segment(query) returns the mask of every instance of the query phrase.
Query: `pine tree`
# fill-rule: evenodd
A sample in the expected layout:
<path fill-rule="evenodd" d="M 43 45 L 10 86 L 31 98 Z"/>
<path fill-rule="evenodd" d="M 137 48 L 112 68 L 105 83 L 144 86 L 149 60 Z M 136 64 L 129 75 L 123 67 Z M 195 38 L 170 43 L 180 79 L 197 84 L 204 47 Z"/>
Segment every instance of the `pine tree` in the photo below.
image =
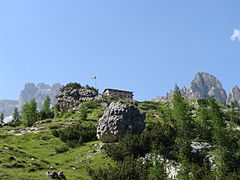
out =
<path fill-rule="evenodd" d="M 189 110 L 189 105 L 186 100 L 182 97 L 181 92 L 178 86 L 176 84 L 175 88 L 172 101 L 173 105 L 172 115 L 174 119 L 177 132 L 176 144 L 179 152 L 178 153 L 178 160 L 181 164 L 181 168 L 179 174 L 179 178 L 184 179 L 190 179 L 190 172 L 191 172 L 189 159 L 191 138 L 191 125 L 192 121 Z"/>
<path fill-rule="evenodd" d="M 226 146 L 228 144 L 227 139 L 226 129 L 226 125 L 223 112 L 222 112 L 220 108 L 216 102 L 216 100 L 212 98 L 209 98 L 210 113 L 210 117 L 212 122 L 213 133 L 213 137 L 214 143 L 218 146 Z"/>
<path fill-rule="evenodd" d="M 59 115 L 60 108 L 58 104 L 57 103 L 54 107 L 54 118 L 57 118 Z"/>
<path fill-rule="evenodd" d="M 172 115 L 174 119 L 178 135 L 178 142 L 180 150 L 181 151 L 185 154 L 187 154 L 187 149 L 190 143 L 191 131 L 191 126 L 192 120 L 189 111 L 189 106 L 185 99 L 183 98 L 179 89 L 178 86 L 176 86 L 173 94 L 173 98 L 172 100 L 173 106 Z"/>
<path fill-rule="evenodd" d="M 1 112 L 0 117 L 0 122 L 2 126 L 4 123 L 4 114 L 5 113 Z"/>
<path fill-rule="evenodd" d="M 230 111 L 227 113 L 229 117 L 229 119 L 232 123 L 233 122 L 240 124 L 240 117 L 239 119 L 240 114 L 239 111 L 240 107 L 238 103 L 236 102 L 238 101 L 233 101 L 232 103 L 231 101 L 230 107 Z"/>
<path fill-rule="evenodd" d="M 42 111 L 43 111 L 47 114 L 51 113 L 50 112 L 50 110 L 51 100 L 49 96 L 48 95 L 44 101 Z"/>
<path fill-rule="evenodd" d="M 23 106 L 23 112 L 22 110 L 23 119 L 25 123 L 26 126 L 31 126 L 36 122 L 38 117 L 37 104 L 35 99 L 33 99 L 33 100 Z"/>
<path fill-rule="evenodd" d="M 12 115 L 13 119 L 13 122 L 15 126 L 20 124 L 20 121 L 21 117 L 19 111 L 18 113 L 18 109 L 16 106 L 15 108 Z"/>
<path fill-rule="evenodd" d="M 158 110 L 161 114 L 161 118 L 166 122 L 170 122 L 168 123 L 172 122 L 173 119 L 172 116 L 171 108 L 167 105 L 163 104 L 160 104 L 158 108 Z"/>
<path fill-rule="evenodd" d="M 50 118 L 52 115 L 50 108 L 51 104 L 51 100 L 49 96 L 48 95 L 44 101 L 42 109 L 40 112 L 40 119 L 43 119 Z"/>
<path fill-rule="evenodd" d="M 211 141 L 211 123 L 209 115 L 209 110 L 207 104 L 199 103 L 199 108 L 197 110 L 197 128 L 199 131 L 198 130 L 198 135 L 201 139 L 209 141 Z"/>
<path fill-rule="evenodd" d="M 88 113 L 87 110 L 86 105 L 82 104 L 81 103 L 80 110 L 80 120 L 84 120 L 83 121 L 87 120 Z"/>
<path fill-rule="evenodd" d="M 229 165 L 228 159 L 231 159 L 232 154 L 231 153 L 231 141 L 229 137 L 229 133 L 226 127 L 225 118 L 224 120 L 224 115 L 216 101 L 212 98 L 209 98 L 210 113 L 210 117 L 212 122 L 212 129 L 213 127 L 212 133 L 212 137 L 215 144 L 215 148 L 216 146 L 218 148 L 213 152 L 215 165 L 216 165 L 215 169 L 214 174 L 216 177 L 216 179 L 220 179 L 225 175 L 227 174 Z"/>

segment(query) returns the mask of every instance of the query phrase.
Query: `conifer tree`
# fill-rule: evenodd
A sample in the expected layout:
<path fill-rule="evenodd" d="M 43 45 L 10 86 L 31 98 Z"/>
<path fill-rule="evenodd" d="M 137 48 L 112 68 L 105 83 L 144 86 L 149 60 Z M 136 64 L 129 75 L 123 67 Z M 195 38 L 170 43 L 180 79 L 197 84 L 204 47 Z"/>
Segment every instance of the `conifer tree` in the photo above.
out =
<path fill-rule="evenodd" d="M 51 105 L 51 100 L 49 96 L 48 95 L 44 101 L 42 109 L 40 112 L 40 119 L 44 119 L 49 118 L 52 116 L 51 113 L 50 107 Z"/>
<path fill-rule="evenodd" d="M 209 113 L 212 123 L 213 133 L 213 137 L 214 143 L 218 146 L 226 146 L 228 144 L 227 139 L 226 129 L 226 125 L 223 112 L 221 110 L 215 99 L 211 98 L 209 98 L 209 102 L 210 110 L 209 109 L 210 115 Z"/>
<path fill-rule="evenodd" d="M 5 113 L 1 112 L 0 117 L 0 122 L 3 126 L 4 120 L 4 114 Z"/>
<path fill-rule="evenodd" d="M 13 123 L 15 126 L 20 124 L 20 121 L 21 117 L 19 111 L 18 113 L 18 109 L 16 106 L 15 108 L 12 115 L 13 119 Z"/>
<path fill-rule="evenodd" d="M 236 102 L 238 101 L 233 101 L 232 103 L 231 101 L 230 107 L 230 111 L 228 112 L 229 118 L 230 121 L 233 122 L 240 124 L 240 117 L 239 119 L 240 114 L 239 111 L 240 107 L 238 103 Z"/>
<path fill-rule="evenodd" d="M 172 122 L 173 121 L 171 109 L 167 104 L 160 104 L 158 108 L 158 109 L 161 114 L 163 120 L 167 122 Z"/>
<path fill-rule="evenodd" d="M 187 153 L 187 146 L 188 146 L 190 142 L 191 132 L 191 122 L 192 120 L 189 111 L 189 106 L 185 99 L 182 97 L 181 92 L 178 86 L 176 85 L 173 95 L 173 99 L 172 100 L 173 106 L 172 115 L 174 119 L 176 128 L 177 129 L 179 145 L 180 150 L 185 154 Z"/>
<path fill-rule="evenodd" d="M 221 110 L 215 99 L 211 98 L 209 98 L 210 113 L 210 117 L 212 122 L 212 128 L 213 128 L 212 132 L 212 136 L 214 143 L 217 148 L 213 153 L 214 155 L 214 161 L 216 166 L 214 170 L 214 174 L 216 178 L 216 179 L 220 179 L 226 175 L 228 171 L 228 164 L 231 163 L 227 160 L 231 159 L 232 154 L 231 153 L 231 141 L 229 137 L 229 133 L 226 127 L 226 125 L 223 112 Z"/>
<path fill-rule="evenodd" d="M 37 104 L 35 99 L 33 99 L 33 100 L 23 106 L 23 112 L 22 110 L 23 119 L 25 123 L 26 126 L 31 126 L 36 122 L 38 117 Z"/>
<path fill-rule="evenodd" d="M 87 110 L 86 105 L 82 104 L 81 103 L 80 110 L 80 119 L 85 121 L 86 120 L 87 120 L 88 113 Z"/>
<path fill-rule="evenodd" d="M 57 103 L 54 107 L 54 118 L 57 118 L 59 114 L 60 108 L 58 104 Z"/>
<path fill-rule="evenodd" d="M 173 95 L 172 104 L 173 102 L 173 109 L 172 113 L 177 131 L 177 137 L 176 142 L 178 150 L 178 159 L 182 166 L 181 167 L 179 175 L 179 178 L 184 179 L 190 179 L 190 171 L 191 173 L 190 164 L 188 158 L 189 150 L 190 152 L 191 134 L 191 122 L 192 120 L 189 111 L 189 106 L 186 100 L 182 97 L 181 92 L 178 86 L 176 84 L 175 89 Z"/>
<path fill-rule="evenodd" d="M 197 110 L 197 122 L 198 124 L 197 129 L 199 129 L 198 134 L 198 135 L 201 139 L 211 141 L 211 123 L 209 115 L 209 110 L 207 104 L 201 103 L 199 103 L 199 106 Z"/>

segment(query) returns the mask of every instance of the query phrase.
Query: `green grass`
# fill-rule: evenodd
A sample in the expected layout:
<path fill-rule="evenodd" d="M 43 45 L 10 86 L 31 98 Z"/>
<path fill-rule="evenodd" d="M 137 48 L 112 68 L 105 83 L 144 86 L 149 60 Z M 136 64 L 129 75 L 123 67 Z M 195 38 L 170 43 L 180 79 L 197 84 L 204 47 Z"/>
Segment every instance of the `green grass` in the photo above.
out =
<path fill-rule="evenodd" d="M 37 121 L 34 126 L 37 127 L 42 127 L 44 130 L 37 133 L 28 133 L 21 135 L 11 135 L 8 133 L 11 129 L 17 132 L 26 127 L 21 126 L 15 127 L 10 127 L 6 126 L 1 128 L 0 135 L 0 179 L 7 180 L 41 180 L 48 179 L 45 174 L 49 170 L 48 166 L 53 166 L 55 172 L 63 171 L 67 179 L 72 180 L 78 180 L 80 179 L 87 180 L 92 178 L 88 174 L 87 169 L 90 168 L 95 169 L 107 167 L 116 163 L 108 157 L 103 151 L 100 153 L 93 153 L 94 150 L 98 150 L 100 141 L 93 141 L 76 148 L 66 148 L 66 144 L 59 139 L 52 135 L 51 130 L 65 127 L 78 122 L 80 118 L 80 113 L 71 111 L 64 114 L 58 118 L 50 119 L 52 121 L 48 123 L 42 123 L 48 120 Z M 104 111 L 100 101 L 92 102 L 85 103 L 88 111 L 88 117 L 86 121 L 81 121 L 81 124 L 85 126 L 92 125 L 96 125 L 97 121 L 102 115 Z M 144 111 L 147 115 L 146 122 L 155 122 L 161 120 L 161 114 L 158 109 L 160 103 L 150 102 L 138 102 L 140 111 Z M 132 101 L 128 103 L 134 102 Z"/>
<path fill-rule="evenodd" d="M 87 169 L 88 167 L 95 168 L 103 167 L 113 163 L 103 152 L 98 154 L 90 152 L 99 148 L 96 144 L 100 143 L 100 141 L 96 141 L 84 144 L 84 145 L 73 149 L 71 148 L 66 152 L 57 154 L 55 148 L 57 147 L 66 146 L 60 139 L 53 136 L 50 131 L 45 131 L 37 134 L 33 133 L 27 133 L 23 135 L 19 136 L 10 135 L 0 139 L 0 145 L 1 150 L 0 159 L 0 165 L 1 169 L 0 174 L 0 179 L 14 179 L 16 176 L 16 179 L 42 179 L 47 178 L 45 174 L 49 166 L 52 166 L 56 168 L 56 172 L 62 170 L 65 174 L 68 179 L 92 179 L 88 176 Z M 4 148 L 8 146 L 8 149 Z"/>
<path fill-rule="evenodd" d="M 67 179 L 82 179 L 87 180 L 92 178 L 88 174 L 87 170 L 89 167 L 95 169 L 107 166 L 114 164 L 115 163 L 102 152 L 97 154 L 92 152 L 99 149 L 98 145 L 101 141 L 97 141 L 86 143 L 79 147 L 75 148 L 70 148 L 65 152 L 57 153 L 56 149 L 60 149 L 66 146 L 64 142 L 52 135 L 51 130 L 62 128 L 71 124 L 79 121 L 79 114 L 75 113 L 66 118 L 61 118 L 51 119 L 51 123 L 40 124 L 46 120 L 36 122 L 35 126 L 40 126 L 44 128 L 44 130 L 37 133 L 28 133 L 21 135 L 11 135 L 8 133 L 11 129 L 19 132 L 20 129 L 24 128 L 23 126 L 11 127 L 6 126 L 1 128 L 0 141 L 0 179 L 12 180 L 16 179 L 20 180 L 35 179 L 37 180 L 48 179 L 45 174 L 49 170 L 48 166 L 53 166 L 55 172 L 63 171 Z M 104 109 L 99 108 L 90 110 L 89 117 L 87 121 L 80 122 L 85 125 L 96 125 L 97 120 Z"/>

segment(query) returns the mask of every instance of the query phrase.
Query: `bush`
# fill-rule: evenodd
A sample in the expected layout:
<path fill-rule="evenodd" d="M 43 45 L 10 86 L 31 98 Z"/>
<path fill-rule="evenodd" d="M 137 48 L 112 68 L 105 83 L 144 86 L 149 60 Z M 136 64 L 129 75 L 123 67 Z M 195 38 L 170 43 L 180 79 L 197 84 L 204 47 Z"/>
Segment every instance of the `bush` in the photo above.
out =
<path fill-rule="evenodd" d="M 78 89 L 82 87 L 80 83 L 78 83 L 74 82 L 74 83 L 71 82 L 67 84 L 59 90 L 62 92 L 63 92 L 65 88 L 69 88 L 69 87 Z"/>
<path fill-rule="evenodd" d="M 105 147 L 106 153 L 115 160 L 122 161 L 123 161 L 125 157 L 129 156 L 133 156 L 135 158 L 142 156 L 150 152 L 153 148 L 159 151 L 159 153 L 170 159 L 175 159 L 176 153 L 173 153 L 174 148 L 173 143 L 174 145 L 176 135 L 174 129 L 170 126 L 168 125 L 154 124 L 149 125 L 142 134 L 128 134 L 124 136 L 124 137 L 120 139 L 119 143 L 109 144 L 108 143 Z"/>
<path fill-rule="evenodd" d="M 81 106 L 85 106 L 86 108 L 86 109 L 90 110 L 97 109 L 103 107 L 101 105 L 101 101 L 88 101 L 81 103 L 80 107 Z"/>
<path fill-rule="evenodd" d="M 148 177 L 147 169 L 144 165 L 142 161 L 143 160 L 136 160 L 132 157 L 128 157 L 122 162 L 118 162 L 116 167 L 111 167 L 107 169 L 97 169 L 99 170 L 88 169 L 89 175 L 92 176 L 93 179 L 100 180 L 146 180 Z"/>
<path fill-rule="evenodd" d="M 74 111 L 68 110 L 70 111 L 65 112 L 62 117 L 64 118 L 68 118 L 74 115 L 76 113 Z"/>
<path fill-rule="evenodd" d="M 87 89 L 93 90 L 97 92 L 100 90 L 96 89 L 98 88 L 92 87 L 87 84 L 85 87 Z"/>
<path fill-rule="evenodd" d="M 79 123 L 76 124 L 68 127 L 67 127 L 61 130 L 53 130 L 52 133 L 55 137 L 58 137 L 70 147 L 74 148 L 75 147 L 82 145 L 83 143 L 92 141 L 96 140 L 96 127 L 91 126 L 85 127 L 84 127 Z"/>
<path fill-rule="evenodd" d="M 22 123 L 22 121 L 20 120 L 15 120 L 17 121 L 12 121 L 6 124 L 11 127 L 16 127 L 21 125 Z"/>
<path fill-rule="evenodd" d="M 127 134 L 129 135 L 125 135 L 122 139 L 121 138 L 119 143 L 109 144 L 108 144 L 103 148 L 105 149 L 107 154 L 115 160 L 119 161 L 123 161 L 126 157 L 131 156 L 132 156 L 135 158 L 140 157 L 138 156 L 143 156 L 150 151 L 150 144 L 151 146 L 150 138 L 146 136 L 144 135 L 146 134 Z"/>
<path fill-rule="evenodd" d="M 70 149 L 66 146 L 61 146 L 59 147 L 55 147 L 55 150 L 57 154 L 66 152 Z"/>

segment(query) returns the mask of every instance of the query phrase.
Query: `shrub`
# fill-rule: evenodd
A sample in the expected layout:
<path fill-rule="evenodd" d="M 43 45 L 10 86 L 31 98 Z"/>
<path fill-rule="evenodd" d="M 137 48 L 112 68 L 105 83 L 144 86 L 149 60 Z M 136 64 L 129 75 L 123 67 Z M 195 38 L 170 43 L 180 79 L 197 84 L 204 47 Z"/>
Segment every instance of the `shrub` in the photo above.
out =
<path fill-rule="evenodd" d="M 92 87 L 87 84 L 85 87 L 87 89 L 93 90 L 97 92 L 100 90 L 96 89 L 98 88 Z"/>
<path fill-rule="evenodd" d="M 87 120 L 88 112 L 86 107 L 83 103 L 80 107 L 80 120 L 86 121 Z"/>
<path fill-rule="evenodd" d="M 66 152 L 70 149 L 66 146 L 61 146 L 59 147 L 55 147 L 55 150 L 57 154 Z"/>
<path fill-rule="evenodd" d="M 82 145 L 83 143 L 92 141 L 96 140 L 96 127 L 90 126 L 84 127 L 79 123 L 76 124 L 60 130 L 53 130 L 52 133 L 55 137 L 58 137 L 70 147 L 74 148 L 75 147 Z"/>
<path fill-rule="evenodd" d="M 65 88 L 69 88 L 69 87 L 73 88 L 77 88 L 78 89 L 82 87 L 80 83 L 78 83 L 74 82 L 74 83 L 71 82 L 67 84 L 59 90 L 62 92 L 63 92 Z"/>
<path fill-rule="evenodd" d="M 120 139 L 119 143 L 109 144 L 108 143 L 105 147 L 106 153 L 115 160 L 122 161 L 123 161 L 125 157 L 130 156 L 134 156 L 132 157 L 136 158 L 140 156 L 143 156 L 148 153 L 154 148 L 159 151 L 159 153 L 170 159 L 175 159 L 176 153 L 172 153 L 174 149 L 173 145 L 175 141 L 175 137 L 176 137 L 174 129 L 171 126 L 167 125 L 156 124 L 154 123 L 147 127 L 143 133 L 141 134 L 128 134 L 124 136 L 124 137 Z"/>
<path fill-rule="evenodd" d="M 64 118 L 68 118 L 74 115 L 76 113 L 74 111 L 68 110 L 70 111 L 65 112 L 62 117 Z"/>
<path fill-rule="evenodd" d="M 93 179 L 100 180 L 146 180 L 148 176 L 147 172 L 147 168 L 146 168 L 141 160 L 137 160 L 132 157 L 128 157 L 122 162 L 118 162 L 116 167 L 111 167 L 107 169 L 97 169 L 99 170 L 88 169 L 89 175 L 92 176 Z"/>
<path fill-rule="evenodd" d="M 125 157 L 130 156 L 134 156 L 132 157 L 136 158 L 139 156 L 143 156 L 150 151 L 150 145 L 151 143 L 149 137 L 143 135 L 146 135 L 144 134 L 130 134 L 126 135 L 121 139 L 119 143 L 112 144 L 108 144 L 103 148 L 105 149 L 107 154 L 115 160 L 122 161 L 123 161 Z"/>
<path fill-rule="evenodd" d="M 17 121 L 12 121 L 6 124 L 9 126 L 12 127 L 16 127 L 21 125 L 22 124 L 21 120 L 15 120 Z"/>

